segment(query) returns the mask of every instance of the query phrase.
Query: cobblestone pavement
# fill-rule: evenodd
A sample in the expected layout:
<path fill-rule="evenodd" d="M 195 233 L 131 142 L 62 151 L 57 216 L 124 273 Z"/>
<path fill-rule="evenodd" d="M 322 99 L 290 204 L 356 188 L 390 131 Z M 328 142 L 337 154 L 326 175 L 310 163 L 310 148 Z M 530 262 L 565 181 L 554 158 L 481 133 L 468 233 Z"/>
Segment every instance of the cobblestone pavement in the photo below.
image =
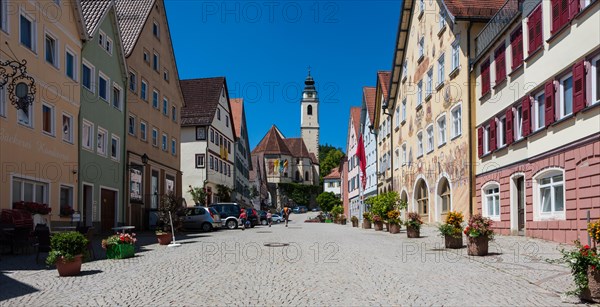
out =
<path fill-rule="evenodd" d="M 182 246 L 173 248 L 152 244 L 141 247 L 135 258 L 120 260 L 97 260 L 83 264 L 81 277 L 59 278 L 55 269 L 35 264 L 34 255 L 2 256 L 0 263 L 0 306 L 79 305 L 178 305 L 244 305 L 277 306 L 281 305 L 358 306 L 372 305 L 521 306 L 553 306 L 575 304 L 577 300 L 561 298 L 561 294 L 573 287 L 569 270 L 564 266 L 546 263 L 545 259 L 559 257 L 558 244 L 519 237 L 498 237 L 490 245 L 490 255 L 486 257 L 468 257 L 465 248 L 458 250 L 445 250 L 435 227 L 424 227 L 420 239 L 408 239 L 403 230 L 399 235 L 332 224 L 311 224 L 302 222 L 310 214 L 294 215 L 289 227 L 278 225 L 242 230 L 222 230 L 215 232 L 182 235 Z M 148 234 L 146 240 L 154 239 Z"/>

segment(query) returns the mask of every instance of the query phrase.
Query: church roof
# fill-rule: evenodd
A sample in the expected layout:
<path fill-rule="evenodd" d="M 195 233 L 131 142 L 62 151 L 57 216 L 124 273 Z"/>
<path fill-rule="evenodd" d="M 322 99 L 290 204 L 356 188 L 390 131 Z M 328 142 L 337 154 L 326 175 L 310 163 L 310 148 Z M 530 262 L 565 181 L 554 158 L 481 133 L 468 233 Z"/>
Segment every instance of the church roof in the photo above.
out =
<path fill-rule="evenodd" d="M 283 154 L 293 156 L 286 144 L 282 136 L 277 127 L 274 124 L 271 128 L 263 138 L 254 149 L 251 154 L 261 153 L 264 154 Z"/>
<path fill-rule="evenodd" d="M 303 158 L 310 158 L 310 154 L 302 138 L 285 138 L 284 141 L 288 148 L 290 150 L 294 157 Z"/>
<path fill-rule="evenodd" d="M 241 136 L 241 132 L 242 118 L 244 106 L 243 103 L 243 98 L 232 98 L 230 99 L 231 109 L 232 119 L 233 119 L 235 130 L 235 134 L 236 138 L 240 138 Z"/>
<path fill-rule="evenodd" d="M 376 88 L 374 87 L 363 87 L 363 96 L 365 101 L 368 114 L 371 121 L 372 123 L 374 120 L 375 116 L 376 92 Z"/>
<path fill-rule="evenodd" d="M 382 91 L 384 96 L 384 100 L 388 99 L 389 90 L 389 86 L 391 75 L 391 71 L 378 71 L 377 76 L 378 74 L 378 79 L 377 81 L 381 86 Z"/>
<path fill-rule="evenodd" d="M 354 126 L 355 132 L 356 137 L 358 138 L 359 133 L 358 129 L 360 124 L 360 116 L 361 108 L 359 107 L 351 107 L 351 119 Z"/>
<path fill-rule="evenodd" d="M 319 165 L 319 163 L 317 159 L 315 154 L 314 153 L 310 153 L 310 157 L 313 164 L 315 165 Z"/>
<path fill-rule="evenodd" d="M 219 103 L 219 99 L 225 83 L 225 77 L 216 77 L 212 78 L 208 78 L 184 80 L 180 80 L 180 84 L 185 104 L 182 108 L 180 116 L 181 120 L 181 126 L 206 125 L 210 125 L 215 115 L 216 110 Z"/>
<path fill-rule="evenodd" d="M 322 178 L 325 180 L 330 179 L 341 179 L 341 175 L 339 171 L 339 167 L 334 167 L 330 173 L 326 176 Z"/>

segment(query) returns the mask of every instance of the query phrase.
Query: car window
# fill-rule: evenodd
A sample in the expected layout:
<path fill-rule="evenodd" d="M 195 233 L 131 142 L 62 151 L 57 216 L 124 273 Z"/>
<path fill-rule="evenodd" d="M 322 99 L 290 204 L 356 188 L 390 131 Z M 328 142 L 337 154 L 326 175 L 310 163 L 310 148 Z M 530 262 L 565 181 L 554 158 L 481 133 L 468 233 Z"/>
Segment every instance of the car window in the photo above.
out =
<path fill-rule="evenodd" d="M 185 214 L 186 216 L 190 216 L 195 215 L 194 211 L 196 211 L 192 208 L 188 209 L 185 212 Z"/>
<path fill-rule="evenodd" d="M 209 208 L 209 209 L 213 214 L 217 214 L 218 216 L 218 212 L 213 208 Z"/>
<path fill-rule="evenodd" d="M 198 208 L 196 209 L 197 211 L 197 215 L 202 215 L 206 214 L 206 210 L 203 208 Z"/>

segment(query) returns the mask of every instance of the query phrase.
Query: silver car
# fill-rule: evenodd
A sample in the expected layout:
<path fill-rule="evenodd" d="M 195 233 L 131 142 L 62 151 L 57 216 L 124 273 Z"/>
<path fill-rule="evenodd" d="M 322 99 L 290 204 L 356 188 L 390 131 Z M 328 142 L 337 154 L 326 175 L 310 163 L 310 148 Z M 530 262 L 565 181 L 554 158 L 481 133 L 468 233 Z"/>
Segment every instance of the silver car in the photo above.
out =
<path fill-rule="evenodd" d="M 275 223 L 279 223 L 284 222 L 284 220 L 280 215 L 276 214 L 272 214 L 272 222 Z"/>
<path fill-rule="evenodd" d="M 191 207 L 185 209 L 183 217 L 183 229 L 199 229 L 205 232 L 211 231 L 215 229 L 219 229 L 222 225 L 221 219 L 217 211 L 213 208 L 209 208 L 201 206 L 197 206 Z"/>

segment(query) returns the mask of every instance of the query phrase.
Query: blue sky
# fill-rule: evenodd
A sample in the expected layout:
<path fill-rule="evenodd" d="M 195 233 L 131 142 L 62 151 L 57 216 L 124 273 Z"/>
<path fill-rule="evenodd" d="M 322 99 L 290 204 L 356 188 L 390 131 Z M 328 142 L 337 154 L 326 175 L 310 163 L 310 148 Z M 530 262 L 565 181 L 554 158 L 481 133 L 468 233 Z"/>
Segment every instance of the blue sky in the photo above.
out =
<path fill-rule="evenodd" d="M 253 149 L 270 127 L 275 123 L 287 137 L 300 137 L 300 97 L 309 64 L 320 96 L 320 144 L 328 143 L 345 150 L 347 129 L 350 106 L 357 106 L 361 104 L 363 86 L 375 86 L 377 70 L 389 70 L 391 66 L 399 15 L 400 1 L 226 1 L 166 0 L 170 29 L 181 79 L 223 76 L 227 78 L 230 96 L 245 98 L 250 145 Z"/>

